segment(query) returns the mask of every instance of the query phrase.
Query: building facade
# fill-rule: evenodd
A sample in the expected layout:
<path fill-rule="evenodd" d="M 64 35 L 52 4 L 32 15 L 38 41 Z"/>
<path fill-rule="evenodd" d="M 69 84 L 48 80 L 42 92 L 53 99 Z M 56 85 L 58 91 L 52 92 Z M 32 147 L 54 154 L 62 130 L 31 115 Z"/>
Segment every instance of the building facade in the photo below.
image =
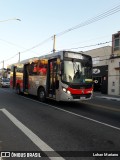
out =
<path fill-rule="evenodd" d="M 4 68 L 0 69 L 0 78 L 10 78 L 10 71 Z"/>
<path fill-rule="evenodd" d="M 108 94 L 108 73 L 109 59 L 111 56 L 112 47 L 110 46 L 107 46 L 103 47 L 91 50 L 84 52 L 84 53 L 92 56 L 93 64 L 93 73 L 94 87 L 94 91 L 98 91 L 105 94 Z"/>
<path fill-rule="evenodd" d="M 93 62 L 93 72 L 94 86 L 94 90 L 96 91 L 100 91 L 101 93 L 105 93 L 111 95 L 120 95 L 120 31 L 112 35 L 112 47 L 110 46 L 103 47 L 99 48 L 84 52 L 84 53 L 92 56 Z"/>
<path fill-rule="evenodd" d="M 109 85 L 108 90 L 108 94 L 111 95 L 120 95 L 120 58 L 118 57 L 112 57 L 109 61 L 109 65 L 108 78 L 109 76 L 108 81 L 108 87 Z"/>
<path fill-rule="evenodd" d="M 109 67 L 108 76 L 109 76 L 108 81 L 108 86 L 109 86 L 108 90 L 108 94 L 113 95 L 120 95 L 120 30 L 119 32 L 112 35 L 112 51 L 111 56 L 109 60 L 109 65 L 108 63 Z"/>

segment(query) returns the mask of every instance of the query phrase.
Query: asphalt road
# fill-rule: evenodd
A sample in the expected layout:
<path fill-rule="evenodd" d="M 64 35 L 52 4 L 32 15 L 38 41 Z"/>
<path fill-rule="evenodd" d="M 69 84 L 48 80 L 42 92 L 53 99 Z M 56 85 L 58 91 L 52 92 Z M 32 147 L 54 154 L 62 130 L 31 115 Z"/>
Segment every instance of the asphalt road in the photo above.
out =
<path fill-rule="evenodd" d="M 33 151 L 38 152 L 43 150 L 46 155 L 53 154 L 51 157 L 39 158 L 21 158 L 24 159 L 48 159 L 61 160 L 65 159 L 72 160 L 76 159 L 85 160 L 109 160 L 114 160 L 120 159 L 120 153 L 119 156 L 112 157 L 106 156 L 103 157 L 102 154 L 110 152 L 117 155 L 116 151 L 120 151 L 120 102 L 97 98 L 95 97 L 91 100 L 86 102 L 76 103 L 70 103 L 63 102 L 59 103 L 51 100 L 49 100 L 45 103 L 40 103 L 36 97 L 30 96 L 20 96 L 15 94 L 8 88 L 0 88 L 0 151 L 23 151 L 21 152 L 29 151 L 27 152 Z M 101 150 L 101 155 L 98 156 L 93 153 L 100 153 Z M 20 159 L 19 158 L 12 158 L 2 158 L 5 159 Z M 54 154 L 59 154 L 55 158 Z M 90 155 L 94 155 L 95 156 L 86 157 Z M 85 154 L 85 157 L 80 155 Z M 52 151 L 50 152 L 45 152 L 46 151 Z"/>

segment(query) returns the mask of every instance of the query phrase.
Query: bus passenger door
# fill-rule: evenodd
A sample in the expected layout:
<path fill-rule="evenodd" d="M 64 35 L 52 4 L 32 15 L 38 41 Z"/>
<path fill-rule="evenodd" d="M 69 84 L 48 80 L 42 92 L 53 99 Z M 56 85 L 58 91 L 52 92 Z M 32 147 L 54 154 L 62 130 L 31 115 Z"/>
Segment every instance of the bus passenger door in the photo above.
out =
<path fill-rule="evenodd" d="M 48 63 L 48 67 L 47 82 L 47 94 L 48 92 L 47 96 L 50 98 L 54 98 L 55 100 L 56 96 L 56 89 L 57 75 L 57 59 L 55 58 L 56 59 L 49 60 Z"/>
<path fill-rule="evenodd" d="M 24 65 L 23 76 L 23 91 L 26 92 L 28 91 L 28 86 L 29 82 L 28 81 L 29 77 L 28 70 L 28 64 L 26 64 Z"/>
<path fill-rule="evenodd" d="M 13 72 L 13 87 L 12 85 L 13 89 L 16 87 L 16 71 L 17 67 L 15 66 L 14 65 Z"/>

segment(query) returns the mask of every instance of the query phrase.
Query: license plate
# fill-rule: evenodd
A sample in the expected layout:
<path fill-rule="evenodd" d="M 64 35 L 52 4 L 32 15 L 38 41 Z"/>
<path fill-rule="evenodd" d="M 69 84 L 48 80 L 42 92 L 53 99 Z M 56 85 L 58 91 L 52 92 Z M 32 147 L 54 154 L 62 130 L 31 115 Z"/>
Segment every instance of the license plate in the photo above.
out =
<path fill-rule="evenodd" d="M 80 99 L 84 100 L 85 99 L 87 98 L 85 97 L 80 97 Z"/>

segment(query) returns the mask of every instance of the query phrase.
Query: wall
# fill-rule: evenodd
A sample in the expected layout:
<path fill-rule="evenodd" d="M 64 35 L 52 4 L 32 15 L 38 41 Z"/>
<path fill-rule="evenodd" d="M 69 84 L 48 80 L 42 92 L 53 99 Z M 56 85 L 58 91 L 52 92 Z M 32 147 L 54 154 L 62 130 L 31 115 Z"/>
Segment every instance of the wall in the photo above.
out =
<path fill-rule="evenodd" d="M 108 94 L 113 95 L 120 95 L 120 57 L 113 57 L 115 58 L 111 58 L 109 61 L 108 76 L 108 87 L 109 85 L 108 90 Z"/>
<path fill-rule="evenodd" d="M 91 56 L 92 56 L 93 61 L 93 65 L 94 67 L 97 66 L 101 66 L 108 65 L 108 59 L 109 59 L 111 54 L 112 48 L 111 46 L 106 46 L 104 47 L 103 47 L 91 50 L 87 51 L 86 51 L 83 53 Z"/>
<path fill-rule="evenodd" d="M 98 91 L 105 94 L 108 94 L 108 68 L 109 60 L 111 56 L 112 48 L 111 46 L 107 46 L 99 48 L 84 52 L 84 54 L 90 55 L 92 56 L 93 64 L 93 71 L 94 87 L 94 91 Z"/>

